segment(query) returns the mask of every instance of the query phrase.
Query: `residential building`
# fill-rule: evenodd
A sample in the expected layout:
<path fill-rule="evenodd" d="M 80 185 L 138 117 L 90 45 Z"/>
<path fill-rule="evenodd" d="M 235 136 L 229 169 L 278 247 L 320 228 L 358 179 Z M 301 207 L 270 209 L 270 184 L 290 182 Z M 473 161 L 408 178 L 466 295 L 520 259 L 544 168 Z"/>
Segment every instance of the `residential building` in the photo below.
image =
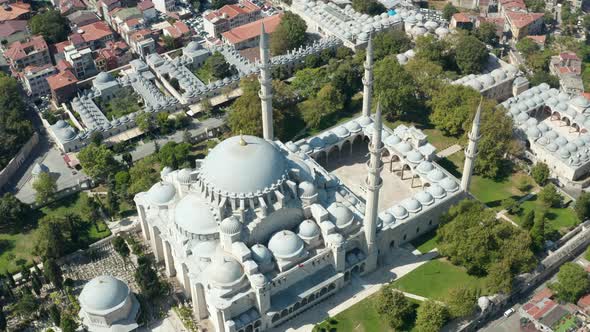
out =
<path fill-rule="evenodd" d="M 30 32 L 28 28 L 27 21 L 23 20 L 14 20 L 12 21 L 8 21 L 0 22 L 0 44 L 5 45 L 9 45 L 17 41 L 24 41 L 30 36 Z"/>
<path fill-rule="evenodd" d="M 13 70 L 18 72 L 28 66 L 42 66 L 46 64 L 51 64 L 51 60 L 47 44 L 42 36 L 35 36 L 25 41 L 18 41 L 10 45 L 4 54 Z"/>
<path fill-rule="evenodd" d="M 221 34 L 224 43 L 231 45 L 238 50 L 248 48 L 254 47 L 258 45 L 261 33 L 261 25 L 264 24 L 265 32 L 272 35 L 277 26 L 280 24 L 282 13 L 277 15 L 269 16 L 264 18 L 232 29 Z"/>
<path fill-rule="evenodd" d="M 563 52 L 558 55 L 552 56 L 549 65 L 549 69 L 551 73 L 559 78 L 561 90 L 568 93 L 577 94 L 584 92 L 584 88 L 581 75 L 582 71 L 582 60 L 573 52 Z"/>
<path fill-rule="evenodd" d="M 451 28 L 459 28 L 469 30 L 471 30 L 473 27 L 475 19 L 469 16 L 468 14 L 460 12 L 461 13 L 455 13 L 451 18 L 449 26 Z"/>
<path fill-rule="evenodd" d="M 31 13 L 31 5 L 27 3 L 19 2 L 13 3 L 5 3 L 0 6 L 0 22 L 15 20 L 29 20 Z"/>
<path fill-rule="evenodd" d="M 545 49 L 546 35 L 530 35 L 525 37 L 526 38 L 530 39 L 538 45 L 541 50 Z"/>
<path fill-rule="evenodd" d="M 174 10 L 175 4 L 175 0 L 153 0 L 153 4 L 155 9 L 160 12 L 165 13 L 169 12 Z"/>
<path fill-rule="evenodd" d="M 105 48 L 98 50 L 96 58 L 94 59 L 95 65 L 98 71 L 108 71 L 129 63 L 132 59 L 132 55 L 129 46 L 123 41 L 116 42 L 108 42 Z"/>
<path fill-rule="evenodd" d="M 150 0 L 145 0 L 138 3 L 137 7 L 142 13 L 144 21 L 148 22 L 153 20 L 157 17 L 157 12 L 152 1 Z"/>
<path fill-rule="evenodd" d="M 96 75 L 97 71 L 94 62 L 92 54 L 92 50 L 89 48 L 77 49 L 72 45 L 65 47 L 65 52 L 64 54 L 65 60 L 71 64 L 73 72 L 78 79 L 82 80 L 92 76 Z"/>
<path fill-rule="evenodd" d="M 50 64 L 47 64 L 39 67 L 33 66 L 27 66 L 19 76 L 21 82 L 25 91 L 30 98 L 36 99 L 42 96 L 50 94 L 50 89 L 46 78 L 57 73 L 55 67 Z"/>
<path fill-rule="evenodd" d="M 132 18 L 134 19 L 130 19 L 123 23 L 120 27 L 119 33 L 124 40 L 128 43 L 129 43 L 130 35 L 134 32 L 145 28 L 144 20 L 142 19 Z"/>
<path fill-rule="evenodd" d="M 261 8 L 248 0 L 243 0 L 236 4 L 226 5 L 219 9 L 214 11 L 208 11 L 203 14 L 204 21 L 203 23 L 204 29 L 211 37 L 219 37 L 221 33 L 242 25 L 255 21 L 261 18 Z"/>
<path fill-rule="evenodd" d="M 143 29 L 134 32 L 130 35 L 129 44 L 134 53 L 136 53 L 140 58 L 144 58 L 148 55 L 156 52 L 156 42 L 157 38 L 151 30 L 147 29 Z"/>
<path fill-rule="evenodd" d="M 500 0 L 498 3 L 498 12 L 503 16 L 508 12 L 522 12 L 526 13 L 527 12 L 527 8 L 525 3 L 524 0 Z"/>
<path fill-rule="evenodd" d="M 143 15 L 141 11 L 136 7 L 132 7 L 128 8 L 117 8 L 110 12 L 110 24 L 113 29 L 121 34 L 121 28 L 124 23 L 132 19 L 136 19 L 138 20 L 143 19 Z"/>
<path fill-rule="evenodd" d="M 94 50 L 104 47 L 106 44 L 106 42 L 114 40 L 114 33 L 107 24 L 103 21 L 99 21 L 97 22 L 80 27 L 77 31 L 69 36 L 69 39 L 73 45 L 77 48 L 82 48 L 89 47 Z"/>
<path fill-rule="evenodd" d="M 77 83 L 78 81 L 75 75 L 69 70 L 64 70 L 55 75 L 51 76 L 46 79 L 48 83 L 51 94 L 54 101 L 59 104 L 63 103 L 69 100 L 75 96 L 77 92 Z"/>
<path fill-rule="evenodd" d="M 519 40 L 526 36 L 531 35 L 537 35 L 541 34 L 543 26 L 543 21 L 544 13 L 529 13 L 517 12 L 506 12 L 505 16 L 508 27 L 513 39 Z"/>
<path fill-rule="evenodd" d="M 519 309 L 521 316 L 529 319 L 534 324 L 536 328 L 542 331 L 554 331 L 554 328 L 561 319 L 571 314 L 567 307 L 559 304 L 551 299 L 553 293 L 547 287 L 545 289 L 536 294 L 533 298 Z"/>
<path fill-rule="evenodd" d="M 86 7 L 84 3 L 80 0 L 62 0 L 60 4 L 59 8 L 61 16 L 67 16 L 77 11 L 86 9 Z"/>
<path fill-rule="evenodd" d="M 164 36 L 168 36 L 173 38 L 176 40 L 180 40 L 188 38 L 191 34 L 191 30 L 190 29 L 184 22 L 180 21 L 175 21 L 172 25 L 168 27 L 163 30 L 163 34 Z"/>
<path fill-rule="evenodd" d="M 121 7 L 121 4 L 120 0 L 100 0 L 96 3 L 97 7 L 97 13 L 102 17 L 110 24 L 110 16 L 109 14 L 113 9 Z"/>
<path fill-rule="evenodd" d="M 77 27 L 88 25 L 100 21 L 95 12 L 88 10 L 79 10 L 67 16 L 67 18 L 72 26 L 73 30 L 75 31 Z"/>
<path fill-rule="evenodd" d="M 482 23 L 491 23 L 495 25 L 496 27 L 496 34 L 500 41 L 504 36 L 505 29 L 506 23 L 505 25 L 506 20 L 504 16 L 496 15 L 492 16 L 488 14 L 487 16 L 478 16 L 475 25 L 477 29 Z"/>

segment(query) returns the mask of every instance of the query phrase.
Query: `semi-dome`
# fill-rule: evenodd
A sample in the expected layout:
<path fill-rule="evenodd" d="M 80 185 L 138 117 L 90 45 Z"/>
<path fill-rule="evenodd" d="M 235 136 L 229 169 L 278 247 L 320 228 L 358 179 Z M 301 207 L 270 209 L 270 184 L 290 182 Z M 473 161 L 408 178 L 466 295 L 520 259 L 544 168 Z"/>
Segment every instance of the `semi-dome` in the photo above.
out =
<path fill-rule="evenodd" d="M 354 220 L 354 215 L 350 209 L 341 203 L 335 202 L 330 205 L 327 210 L 330 214 L 330 218 L 337 228 L 341 229 L 350 226 Z"/>
<path fill-rule="evenodd" d="M 288 230 L 283 230 L 274 234 L 271 238 L 268 244 L 268 247 L 275 257 L 281 259 L 288 259 L 293 258 L 299 256 L 303 252 L 304 248 L 304 243 L 300 237 L 292 231 Z"/>
<path fill-rule="evenodd" d="M 164 205 L 171 201 L 174 198 L 176 191 L 173 185 L 165 182 L 158 182 L 151 187 L 147 192 L 147 196 L 149 200 L 152 204 L 159 205 Z"/>
<path fill-rule="evenodd" d="M 241 265 L 237 260 L 230 256 L 226 255 L 217 258 L 213 260 L 211 264 L 207 268 L 205 273 L 216 286 L 230 286 L 234 284 L 239 281 L 244 276 L 244 271 Z"/>
<path fill-rule="evenodd" d="M 317 190 L 315 186 L 311 182 L 307 181 L 304 181 L 300 183 L 298 187 L 298 191 L 299 197 L 304 198 L 311 198 L 317 195 Z"/>
<path fill-rule="evenodd" d="M 175 221 L 178 226 L 185 231 L 194 234 L 212 234 L 217 233 L 217 222 L 210 207 L 198 196 L 194 194 L 188 194 L 179 201 L 175 208 Z"/>
<path fill-rule="evenodd" d="M 104 275 L 96 277 L 88 282 L 84 287 L 79 297 L 80 305 L 86 312 L 98 314 L 102 314 L 115 309 L 124 303 L 130 294 L 130 289 L 124 282 L 111 276 Z"/>
<path fill-rule="evenodd" d="M 242 225 L 239 220 L 234 215 L 223 220 L 220 225 L 220 229 L 223 233 L 231 235 L 239 233 L 241 231 Z"/>
<path fill-rule="evenodd" d="M 225 140 L 215 147 L 203 161 L 201 171 L 201 177 L 204 182 L 215 189 L 231 193 L 255 193 L 275 186 L 286 179 L 287 169 L 286 159 L 280 151 L 264 139 L 252 136 L 236 136 Z"/>
<path fill-rule="evenodd" d="M 305 220 L 299 225 L 298 230 L 298 234 L 301 238 L 305 240 L 308 239 L 312 239 L 318 237 L 320 234 L 320 229 L 319 227 L 314 221 L 310 220 Z"/>
<path fill-rule="evenodd" d="M 261 264 L 266 264 L 271 262 L 272 260 L 272 255 L 268 248 L 261 244 L 256 244 L 251 247 L 252 258 L 256 263 Z"/>

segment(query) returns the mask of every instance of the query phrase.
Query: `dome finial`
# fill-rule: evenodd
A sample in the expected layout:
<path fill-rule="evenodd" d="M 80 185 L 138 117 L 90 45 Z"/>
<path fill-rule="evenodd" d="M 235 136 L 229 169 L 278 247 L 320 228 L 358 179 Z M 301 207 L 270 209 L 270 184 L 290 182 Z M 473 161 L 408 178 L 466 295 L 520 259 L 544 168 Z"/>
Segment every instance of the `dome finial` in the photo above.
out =
<path fill-rule="evenodd" d="M 247 144 L 248 143 L 244 140 L 242 132 L 240 132 L 240 139 L 239 144 L 242 146 L 246 146 Z"/>

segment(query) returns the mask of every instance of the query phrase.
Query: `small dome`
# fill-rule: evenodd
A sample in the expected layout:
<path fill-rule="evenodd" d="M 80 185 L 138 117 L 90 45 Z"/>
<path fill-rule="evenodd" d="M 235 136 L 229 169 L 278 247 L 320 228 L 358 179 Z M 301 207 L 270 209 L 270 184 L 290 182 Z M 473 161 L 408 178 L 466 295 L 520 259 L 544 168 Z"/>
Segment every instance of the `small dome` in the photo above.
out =
<path fill-rule="evenodd" d="M 395 218 L 392 214 L 388 212 L 384 212 L 380 217 L 384 226 L 389 225 L 395 223 Z"/>
<path fill-rule="evenodd" d="M 373 122 L 371 118 L 367 116 L 363 116 L 357 119 L 357 120 L 360 126 L 365 127 L 369 125 Z"/>
<path fill-rule="evenodd" d="M 435 168 L 427 174 L 427 177 L 430 181 L 435 183 L 440 181 L 446 177 L 446 176 L 440 169 L 436 168 Z"/>
<path fill-rule="evenodd" d="M 338 229 L 342 229 L 347 227 L 351 225 L 354 220 L 354 215 L 351 210 L 341 203 L 335 202 L 330 205 L 327 210 L 330 214 L 330 219 L 335 224 Z"/>
<path fill-rule="evenodd" d="M 413 198 L 408 198 L 402 202 L 402 205 L 410 212 L 415 213 L 420 211 L 422 207 L 422 206 L 419 201 Z"/>
<path fill-rule="evenodd" d="M 388 137 L 384 140 L 385 144 L 392 146 L 393 146 L 401 142 L 401 139 L 395 134 Z"/>
<path fill-rule="evenodd" d="M 213 262 L 206 268 L 205 273 L 216 286 L 226 287 L 234 284 L 240 280 L 243 277 L 244 273 L 243 267 L 241 265 L 237 260 L 230 256 L 225 256 L 214 258 Z"/>
<path fill-rule="evenodd" d="M 65 128 L 69 125 L 63 120 L 59 120 L 53 125 L 57 128 Z"/>
<path fill-rule="evenodd" d="M 446 196 L 446 192 L 443 187 L 442 188 L 439 184 L 435 184 L 431 186 L 427 189 L 427 190 L 432 196 L 438 199 L 444 198 Z"/>
<path fill-rule="evenodd" d="M 298 232 L 298 236 L 305 240 L 310 239 L 317 238 L 320 234 L 320 229 L 319 227 L 314 221 L 310 220 L 305 220 L 299 225 Z"/>
<path fill-rule="evenodd" d="M 272 260 L 272 255 L 269 249 L 264 246 L 265 245 L 260 244 L 256 244 L 251 247 L 252 258 L 256 263 L 261 264 L 267 264 L 271 262 Z"/>
<path fill-rule="evenodd" d="M 340 138 L 345 138 L 349 136 L 350 134 L 349 130 L 345 127 L 344 126 L 340 126 L 333 130 L 334 134 Z"/>
<path fill-rule="evenodd" d="M 568 151 L 573 152 L 577 151 L 578 147 L 577 145 L 571 142 L 570 142 L 568 143 L 567 143 L 565 147 Z"/>
<path fill-rule="evenodd" d="M 573 105 L 584 109 L 590 107 L 590 100 L 589 100 L 583 96 L 579 95 L 571 100 L 571 104 Z"/>
<path fill-rule="evenodd" d="M 174 186 L 168 183 L 162 182 L 158 182 L 149 189 L 147 193 L 147 197 L 152 204 L 159 205 L 164 205 L 171 201 L 174 197 L 176 193 Z"/>
<path fill-rule="evenodd" d="M 490 305 L 490 301 L 488 297 L 487 296 L 483 296 L 479 298 L 478 297 L 477 303 L 479 307 L 482 312 L 486 310 Z"/>
<path fill-rule="evenodd" d="M 346 129 L 353 133 L 357 133 L 361 131 L 362 128 L 361 127 L 358 122 L 357 122 L 354 120 L 352 120 L 345 125 Z"/>
<path fill-rule="evenodd" d="M 407 218 L 409 214 L 407 210 L 402 206 L 398 204 L 395 204 L 390 210 L 393 216 L 397 219 L 403 220 L 403 219 Z"/>
<path fill-rule="evenodd" d="M 284 145 L 290 150 L 290 151 L 294 153 L 298 151 L 299 149 L 299 147 L 295 144 L 293 142 L 289 142 Z"/>
<path fill-rule="evenodd" d="M 430 161 L 422 161 L 416 168 L 419 173 L 426 174 L 433 170 L 434 168 L 434 167 Z"/>
<path fill-rule="evenodd" d="M 434 199 L 432 195 L 426 191 L 420 191 L 422 192 L 418 192 L 414 197 L 423 205 L 431 205 L 433 202 L 434 204 Z"/>
<path fill-rule="evenodd" d="M 458 185 L 455 181 L 450 178 L 444 178 L 440 183 L 441 186 L 448 192 L 453 192 L 457 190 L 458 189 Z"/>
<path fill-rule="evenodd" d="M 565 146 L 568 142 L 566 138 L 562 136 L 560 136 L 555 139 L 555 143 L 559 146 Z"/>
<path fill-rule="evenodd" d="M 304 243 L 300 237 L 292 231 L 287 230 L 283 230 L 274 234 L 271 238 L 268 244 L 268 247 L 275 257 L 281 259 L 288 259 L 296 257 L 302 254 L 304 249 Z"/>
<path fill-rule="evenodd" d="M 546 149 L 551 152 L 553 152 L 557 151 L 559 147 L 557 145 L 555 142 L 552 142 L 546 145 Z"/>
<path fill-rule="evenodd" d="M 101 72 L 96 76 L 95 81 L 98 83 L 105 83 L 109 82 L 113 80 L 113 78 L 109 73 L 105 72 Z"/>
<path fill-rule="evenodd" d="M 79 297 L 80 304 L 83 310 L 91 313 L 100 314 L 116 309 L 124 303 L 130 294 L 130 289 L 124 282 L 111 276 L 103 275 L 90 280 L 84 287 Z"/>
<path fill-rule="evenodd" d="M 191 171 L 190 169 L 185 168 L 178 171 L 177 178 L 177 180 L 182 184 L 189 184 L 192 182 Z"/>
<path fill-rule="evenodd" d="M 394 147 L 403 154 L 405 154 L 412 150 L 412 146 L 408 143 L 404 141 L 399 143 Z"/>
<path fill-rule="evenodd" d="M 553 140 L 555 140 L 559 135 L 554 131 L 550 131 L 545 134 L 545 135 L 548 139 Z"/>
<path fill-rule="evenodd" d="M 526 132 L 527 136 L 528 136 L 534 139 L 537 138 L 539 138 L 541 135 L 541 131 L 536 127 L 530 127 Z"/>
<path fill-rule="evenodd" d="M 408 153 L 406 156 L 407 160 L 413 163 L 417 163 L 421 162 L 424 158 L 424 156 L 420 152 L 416 150 L 413 150 L 409 152 Z"/>
<path fill-rule="evenodd" d="M 231 235 L 239 233 L 241 231 L 242 225 L 238 219 L 237 217 L 233 216 L 230 217 L 225 219 L 221 222 L 220 227 L 221 231 L 226 234 Z"/>
<path fill-rule="evenodd" d="M 174 170 L 170 167 L 167 166 L 163 168 L 160 173 L 161 177 L 162 178 L 163 178 L 172 172 Z"/>
<path fill-rule="evenodd" d="M 317 190 L 315 186 L 310 182 L 306 181 L 304 181 L 299 184 L 298 189 L 298 193 L 301 198 L 311 198 L 317 195 Z"/>
<path fill-rule="evenodd" d="M 561 148 L 558 152 L 560 157 L 563 159 L 567 159 L 569 158 L 571 154 L 567 149 L 563 148 Z"/>

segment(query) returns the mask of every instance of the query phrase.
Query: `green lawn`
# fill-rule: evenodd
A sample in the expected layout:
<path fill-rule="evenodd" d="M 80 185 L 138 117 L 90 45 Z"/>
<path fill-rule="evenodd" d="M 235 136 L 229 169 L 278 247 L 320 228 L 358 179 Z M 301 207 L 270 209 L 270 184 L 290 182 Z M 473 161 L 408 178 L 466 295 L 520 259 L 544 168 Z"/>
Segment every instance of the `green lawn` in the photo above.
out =
<path fill-rule="evenodd" d="M 67 213 L 80 213 L 81 203 L 81 198 L 84 193 L 79 193 L 70 196 L 46 206 L 38 210 L 32 211 L 28 217 L 28 226 L 24 228 L 17 233 L 0 233 L 0 273 L 4 273 L 7 271 L 14 272 L 18 270 L 16 263 L 20 258 L 26 260 L 31 265 L 34 257 L 32 252 L 35 244 L 35 232 L 39 220 L 44 217 L 54 217 L 58 218 L 62 217 Z M 87 235 L 82 236 L 81 241 L 83 245 L 88 245 L 97 241 L 110 235 L 110 231 L 104 222 L 99 221 L 96 226 L 88 224 L 86 228 L 88 231 Z"/>
<path fill-rule="evenodd" d="M 314 328 L 314 332 L 324 331 L 329 332 L 333 329 L 338 332 L 371 332 L 375 331 L 384 332 L 393 332 L 385 320 L 381 318 L 376 309 L 375 303 L 378 297 L 378 293 L 376 293 L 349 308 L 337 315 L 319 324 Z M 408 331 L 414 331 L 413 327 L 414 321 L 407 322 Z M 413 304 L 416 309 L 420 305 L 418 301 L 411 299 L 407 299 Z"/>
<path fill-rule="evenodd" d="M 565 207 L 566 208 L 549 208 L 546 215 L 548 220 L 549 232 L 556 231 L 563 234 L 577 225 L 579 221 L 573 209 Z M 522 209 L 518 215 L 510 215 L 510 218 L 517 223 L 520 224 L 525 215 L 532 210 L 539 211 L 545 209 L 537 198 L 537 195 L 519 205 Z"/>
<path fill-rule="evenodd" d="M 483 279 L 468 275 L 464 268 L 455 266 L 443 259 L 437 259 L 426 263 L 392 283 L 392 287 L 396 288 L 403 291 L 432 299 L 443 300 L 450 289 L 459 286 L 467 286 L 476 289 L 484 289 Z"/>
<path fill-rule="evenodd" d="M 436 248 L 438 237 L 435 229 L 428 232 L 411 241 L 411 244 L 419 251 L 423 254 L 427 253 Z"/>

